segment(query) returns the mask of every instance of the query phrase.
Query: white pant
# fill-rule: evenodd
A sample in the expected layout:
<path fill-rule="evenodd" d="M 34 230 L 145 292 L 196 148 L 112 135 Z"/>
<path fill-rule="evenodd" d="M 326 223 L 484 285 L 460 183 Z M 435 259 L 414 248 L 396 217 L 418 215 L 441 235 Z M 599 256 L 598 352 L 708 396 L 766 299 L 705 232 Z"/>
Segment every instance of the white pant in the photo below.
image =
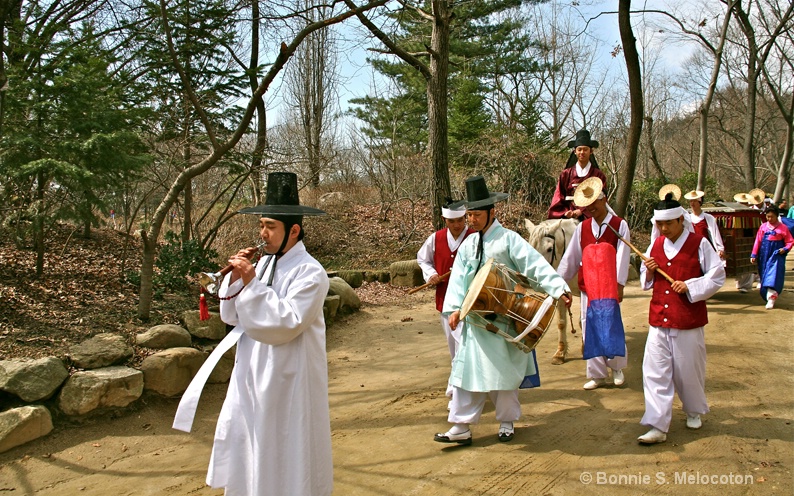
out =
<path fill-rule="evenodd" d="M 485 392 L 472 392 L 453 386 L 453 392 L 452 399 L 449 404 L 450 410 L 447 420 L 452 423 L 477 424 L 487 399 L 489 396 L 495 407 L 496 420 L 500 422 L 509 422 L 518 420 L 521 414 L 521 408 L 518 396 L 518 390 L 504 390 Z"/>
<path fill-rule="evenodd" d="M 604 357 L 596 357 L 586 360 L 586 373 L 588 378 L 597 379 L 608 378 L 608 369 L 617 370 L 621 370 L 627 366 L 627 347 L 622 358 L 617 356 L 611 359 Z M 583 340 L 586 340 L 586 320 L 587 308 L 589 299 L 586 293 L 580 292 L 580 311 L 581 325 Z"/>
<path fill-rule="evenodd" d="M 755 274 L 751 273 L 745 273 L 737 276 L 736 281 L 736 288 L 739 289 L 752 290 L 754 279 Z"/>
<path fill-rule="evenodd" d="M 462 320 L 455 329 L 451 329 L 449 323 L 449 316 L 441 313 L 440 317 L 442 328 L 444 331 L 447 341 L 451 358 L 454 359 L 461 342 L 462 324 Z"/>
<path fill-rule="evenodd" d="M 454 330 L 449 327 L 449 317 L 441 313 L 440 317 L 442 329 L 443 329 L 446 337 L 451 357 L 453 361 L 458 349 L 459 349 L 462 337 L 462 321 L 458 323 L 458 325 Z M 448 382 L 445 395 L 450 398 L 453 392 L 452 387 Z"/>
<path fill-rule="evenodd" d="M 645 412 L 641 421 L 642 425 L 654 427 L 664 432 L 668 431 L 671 420 L 674 394 L 677 393 L 682 403 L 683 410 L 688 414 L 706 414 L 709 410 L 705 393 L 706 352 L 703 327 L 687 330 L 651 327 L 646 343 L 643 365 L 643 383 L 645 402 Z"/>

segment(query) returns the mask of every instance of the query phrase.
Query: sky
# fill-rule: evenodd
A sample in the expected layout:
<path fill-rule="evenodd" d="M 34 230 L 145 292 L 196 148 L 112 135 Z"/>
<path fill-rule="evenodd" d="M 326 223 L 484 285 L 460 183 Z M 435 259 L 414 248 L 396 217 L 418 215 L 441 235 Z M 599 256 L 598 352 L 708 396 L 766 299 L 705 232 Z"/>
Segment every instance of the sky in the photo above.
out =
<path fill-rule="evenodd" d="M 375 93 L 375 87 L 380 93 L 386 89 L 386 82 L 376 74 L 365 59 L 374 54 L 366 49 L 372 44 L 367 32 L 354 19 L 348 19 L 339 31 L 341 51 L 339 61 L 341 67 L 339 91 L 340 109 L 343 113 L 350 107 L 349 100 Z M 611 73 L 625 73 L 625 65 L 622 55 L 614 57 L 610 54 L 615 46 L 621 45 L 617 19 L 617 1 L 562 0 L 558 3 L 569 6 L 573 3 L 581 14 L 581 24 L 587 35 L 593 36 L 602 42 L 598 48 L 598 65 Z M 636 38 L 641 39 L 644 28 L 649 45 L 664 44 L 659 53 L 661 69 L 670 74 L 680 71 L 683 63 L 693 52 L 696 48 L 693 43 L 670 43 L 668 33 L 660 33 L 651 25 L 665 18 L 657 14 L 633 15 Z M 688 9 L 692 17 L 696 15 L 694 1 L 666 0 L 650 1 L 632 4 L 633 10 L 644 9 L 675 10 Z M 284 109 L 279 95 L 283 89 L 276 87 L 276 91 L 270 92 L 270 102 L 268 106 L 268 121 L 272 124 L 282 122 Z"/>

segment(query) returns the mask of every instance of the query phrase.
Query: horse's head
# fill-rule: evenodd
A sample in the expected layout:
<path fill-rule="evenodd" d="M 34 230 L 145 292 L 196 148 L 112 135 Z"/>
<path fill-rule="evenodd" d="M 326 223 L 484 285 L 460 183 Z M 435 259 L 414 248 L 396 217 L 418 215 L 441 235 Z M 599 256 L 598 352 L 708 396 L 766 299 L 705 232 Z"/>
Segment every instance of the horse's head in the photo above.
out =
<path fill-rule="evenodd" d="M 527 239 L 531 246 L 544 257 L 549 264 L 556 268 L 559 264 L 560 260 L 578 222 L 571 219 L 556 219 L 548 220 L 535 224 L 528 219 L 525 219 L 525 227 L 528 233 Z"/>

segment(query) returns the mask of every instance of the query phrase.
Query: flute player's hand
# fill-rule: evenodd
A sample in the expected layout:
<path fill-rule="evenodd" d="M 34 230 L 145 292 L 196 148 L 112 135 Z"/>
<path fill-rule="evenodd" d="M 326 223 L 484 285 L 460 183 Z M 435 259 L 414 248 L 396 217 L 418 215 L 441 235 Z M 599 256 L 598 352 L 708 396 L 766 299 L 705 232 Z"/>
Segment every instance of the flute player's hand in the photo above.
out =
<path fill-rule="evenodd" d="M 233 267 L 231 274 L 230 284 L 239 279 L 243 279 L 243 284 L 246 285 L 255 277 L 255 270 L 253 265 L 249 259 L 250 251 L 249 249 L 240 250 L 240 251 L 229 259 L 229 262 Z"/>

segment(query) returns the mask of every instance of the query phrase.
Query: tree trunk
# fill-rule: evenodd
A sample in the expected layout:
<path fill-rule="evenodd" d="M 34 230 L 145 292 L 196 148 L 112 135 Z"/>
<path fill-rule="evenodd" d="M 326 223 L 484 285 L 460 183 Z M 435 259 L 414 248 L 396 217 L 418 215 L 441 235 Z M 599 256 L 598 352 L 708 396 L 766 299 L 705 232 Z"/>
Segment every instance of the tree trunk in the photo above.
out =
<path fill-rule="evenodd" d="M 45 252 L 44 233 L 44 219 L 45 183 L 48 183 L 45 173 L 39 172 L 37 176 L 37 183 L 36 200 L 37 206 L 34 219 L 34 240 L 36 251 L 36 258 L 35 269 L 36 277 L 39 278 L 43 275 L 43 264 Z"/>
<path fill-rule="evenodd" d="M 739 1 L 734 8 L 742 31 L 747 41 L 747 71 L 746 106 L 744 116 L 743 144 L 740 161 L 744 177 L 746 192 L 756 187 L 755 173 L 755 159 L 754 138 L 757 95 L 758 65 L 758 47 L 753 26 L 748 15 Z"/>
<path fill-rule="evenodd" d="M 776 185 L 774 195 L 774 200 L 775 204 L 779 204 L 785 193 L 790 180 L 790 170 L 792 151 L 794 144 L 794 93 L 792 93 L 790 105 L 786 116 L 787 120 L 786 133 L 786 140 L 783 154 L 778 172 Z"/>
<path fill-rule="evenodd" d="M 259 99 L 256 103 L 257 129 L 256 142 L 251 162 L 251 169 L 254 171 L 259 171 L 262 165 L 265 151 L 267 147 L 267 129 L 266 108 L 264 99 Z M 252 4 L 251 39 L 251 51 L 249 67 L 258 67 L 259 63 L 259 40 L 260 20 L 259 2 L 254 1 Z M 256 173 L 252 179 L 253 183 L 253 188 L 254 204 L 259 206 L 261 196 L 262 174 Z M 259 83 L 255 71 L 249 71 L 249 78 L 250 89 L 253 94 L 255 92 Z"/>
<path fill-rule="evenodd" d="M 433 173 L 431 196 L 433 211 L 433 223 L 437 229 L 443 228 L 443 221 L 441 214 L 441 209 L 447 197 L 451 197 L 448 160 L 448 94 L 447 90 L 449 55 L 449 46 L 451 11 L 448 0 L 436 0 L 432 1 L 434 19 L 431 37 L 431 47 L 430 76 L 427 89 L 428 107 L 428 147 Z"/>
<path fill-rule="evenodd" d="M 659 162 L 655 146 L 653 135 L 653 118 L 650 116 L 646 116 L 644 120 L 648 123 L 645 129 L 649 148 L 651 161 L 658 176 L 665 184 L 669 182 L 664 171 Z"/>
<path fill-rule="evenodd" d="M 192 180 L 188 179 L 184 189 L 183 222 L 181 237 L 182 243 L 186 243 L 191 239 L 192 225 Z M 182 153 L 182 158 L 185 170 L 190 167 L 192 155 L 191 144 L 192 138 L 191 134 L 190 107 L 189 99 L 185 96 L 183 102 L 185 109 L 185 118 L 183 122 L 184 130 L 184 141 Z"/>
<path fill-rule="evenodd" d="M 187 242 L 191 239 L 192 227 L 192 208 L 193 204 L 192 199 L 192 180 L 188 180 L 184 190 L 184 207 L 183 230 L 181 238 L 183 243 Z"/>
<path fill-rule="evenodd" d="M 619 28 L 628 75 L 630 100 L 630 121 L 626 147 L 626 167 L 624 175 L 620 178 L 616 201 L 616 213 L 621 217 L 625 217 L 629 201 L 637 161 L 639 144 L 642 136 L 644 109 L 641 74 L 639 57 L 631 25 L 630 12 L 631 0 L 619 0 L 618 16 Z"/>
<path fill-rule="evenodd" d="M 141 280 L 138 313 L 138 317 L 143 321 L 148 321 L 151 309 L 153 289 L 153 271 L 156 252 L 156 237 L 154 242 L 148 235 L 146 231 L 142 230 L 140 232 L 142 240 L 143 252 L 141 270 Z"/>
<path fill-rule="evenodd" d="M 720 72 L 723 52 L 732 13 L 735 2 L 731 2 L 728 6 L 720 32 L 718 45 L 714 52 L 714 62 L 707 92 L 703 102 L 699 108 L 700 120 L 700 143 L 698 169 L 697 189 L 704 192 L 707 172 L 708 150 L 708 123 L 710 108 L 716 90 L 718 77 Z"/>

